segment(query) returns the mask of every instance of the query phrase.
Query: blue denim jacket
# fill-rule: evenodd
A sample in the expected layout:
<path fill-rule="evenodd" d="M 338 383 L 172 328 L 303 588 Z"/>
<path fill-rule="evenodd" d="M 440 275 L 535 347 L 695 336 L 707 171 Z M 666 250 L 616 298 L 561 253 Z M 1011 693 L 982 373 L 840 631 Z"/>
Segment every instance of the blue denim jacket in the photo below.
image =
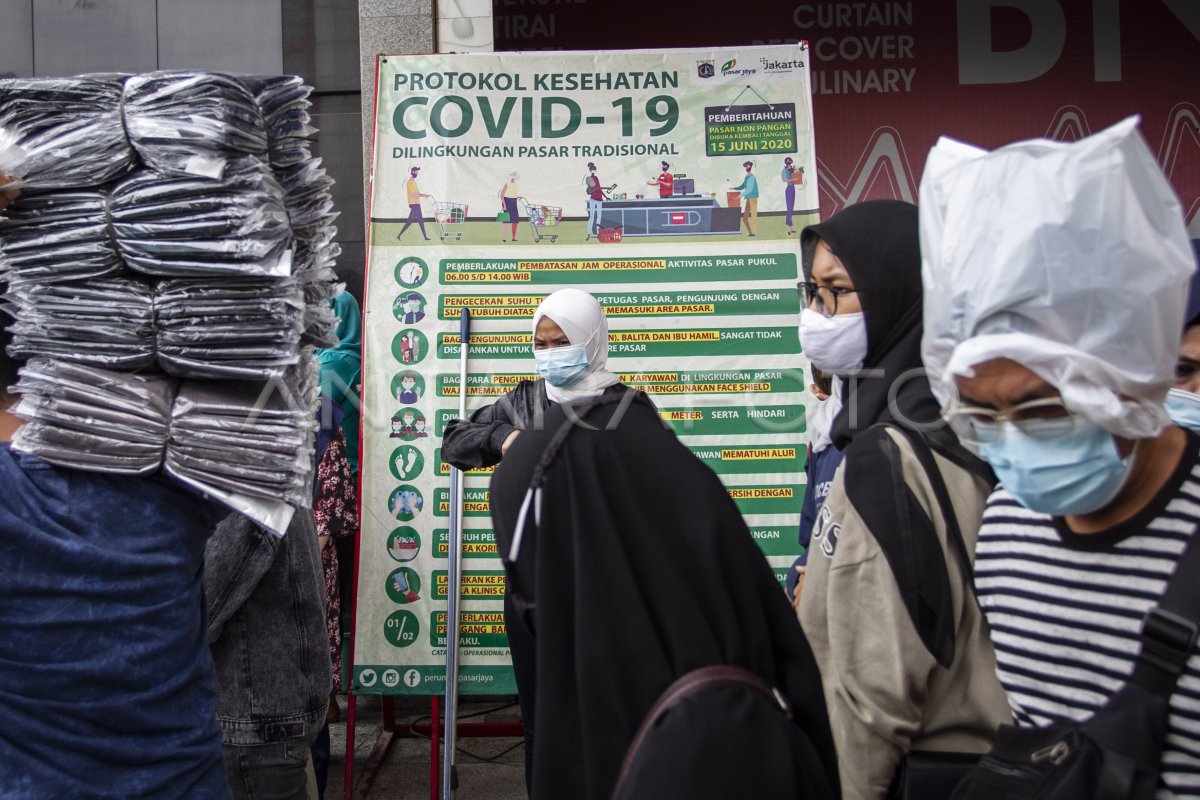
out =
<path fill-rule="evenodd" d="M 213 668 L 207 645 L 200 583 L 204 542 L 223 512 L 189 491 L 158 478 L 121 477 L 59 469 L 0 443 L 0 797 L 10 800 L 57 798 L 182 798 L 211 800 L 229 798 L 214 707 Z"/>
<path fill-rule="evenodd" d="M 284 537 L 277 537 L 238 513 L 225 518 L 217 527 L 206 548 L 204 584 L 208 602 L 208 636 L 216 666 L 217 688 L 217 715 L 226 745 L 248 745 L 307 740 L 315 736 L 323 725 L 331 691 L 331 672 L 325 616 L 324 580 L 315 526 L 311 510 L 299 509 Z"/>

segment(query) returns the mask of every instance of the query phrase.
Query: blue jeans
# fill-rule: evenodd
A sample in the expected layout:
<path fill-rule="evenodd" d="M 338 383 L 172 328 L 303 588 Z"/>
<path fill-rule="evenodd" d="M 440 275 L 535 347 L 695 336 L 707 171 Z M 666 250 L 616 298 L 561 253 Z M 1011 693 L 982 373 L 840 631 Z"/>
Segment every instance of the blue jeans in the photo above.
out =
<path fill-rule="evenodd" d="M 307 739 L 259 745 L 222 746 L 229 785 L 235 800 L 308 800 L 308 780 L 307 769 L 311 741 Z"/>

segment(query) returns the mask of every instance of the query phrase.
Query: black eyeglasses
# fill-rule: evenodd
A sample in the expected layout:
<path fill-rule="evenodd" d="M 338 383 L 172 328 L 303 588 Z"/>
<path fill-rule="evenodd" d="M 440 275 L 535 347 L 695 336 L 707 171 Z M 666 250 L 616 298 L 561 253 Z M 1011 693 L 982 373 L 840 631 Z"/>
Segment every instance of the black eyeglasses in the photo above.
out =
<path fill-rule="evenodd" d="M 820 285 L 811 281 L 801 281 L 797 285 L 806 306 L 815 305 L 815 309 L 824 316 L 828 318 L 836 315 L 837 311 L 838 300 L 841 296 L 857 292 L 860 290 L 844 287 Z"/>

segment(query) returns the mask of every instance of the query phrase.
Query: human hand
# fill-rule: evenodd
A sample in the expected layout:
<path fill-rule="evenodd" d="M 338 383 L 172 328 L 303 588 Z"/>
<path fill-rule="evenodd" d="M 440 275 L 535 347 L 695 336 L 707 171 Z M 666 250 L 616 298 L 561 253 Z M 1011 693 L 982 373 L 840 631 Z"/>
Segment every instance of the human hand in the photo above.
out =
<path fill-rule="evenodd" d="M 513 430 L 506 438 L 502 444 L 501 451 L 502 458 L 506 454 L 509 449 L 520 432 L 519 430 Z"/>
<path fill-rule="evenodd" d="M 16 188 L 7 189 L 0 192 L 0 212 L 8 207 L 8 205 L 20 195 L 20 190 Z M 13 180 L 16 176 L 10 176 L 0 171 L 0 185 L 3 185 Z"/>
<path fill-rule="evenodd" d="M 798 574 L 796 585 L 793 592 L 792 605 L 793 609 L 798 611 L 799 609 L 801 594 L 805 578 L 806 570 L 805 566 L 796 565 L 794 568 Z"/>

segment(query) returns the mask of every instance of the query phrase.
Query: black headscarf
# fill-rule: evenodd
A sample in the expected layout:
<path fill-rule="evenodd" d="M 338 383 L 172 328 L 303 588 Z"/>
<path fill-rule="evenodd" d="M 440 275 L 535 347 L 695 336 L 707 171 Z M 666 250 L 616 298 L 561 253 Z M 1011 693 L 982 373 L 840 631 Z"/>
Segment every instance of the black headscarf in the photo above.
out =
<path fill-rule="evenodd" d="M 818 240 L 824 240 L 848 271 L 863 308 L 867 331 L 867 351 L 863 370 L 883 370 L 882 376 L 843 379 L 843 406 L 833 424 L 831 437 L 835 445 L 843 450 L 856 433 L 882 421 L 905 427 L 936 421 L 940 410 L 923 373 L 911 372 L 922 367 L 920 348 L 922 332 L 922 290 L 917 207 L 910 203 L 891 200 L 878 200 L 853 204 L 823 223 L 806 227 L 801 234 L 804 274 L 811 281 L 813 257 Z M 895 384 L 897 393 L 889 407 L 889 396 Z"/>
<path fill-rule="evenodd" d="M 756 790 L 773 780 L 777 796 L 838 796 L 836 758 L 816 662 L 782 590 L 724 486 L 663 424 L 649 400 L 637 393 L 580 406 L 552 406 L 543 429 L 522 432 L 491 479 L 491 506 L 497 542 L 509 573 L 508 591 L 519 613 L 508 622 L 534 637 L 536 657 L 536 736 L 532 790 L 534 798 L 609 798 L 631 739 L 658 696 L 679 677 L 702 666 L 727 663 L 751 670 L 790 699 L 795 715 L 793 733 L 806 742 L 807 758 L 780 756 L 779 743 L 734 711 L 703 717 L 705 722 L 656 751 L 655 759 L 676 769 L 676 796 L 711 797 L 727 785 L 725 796 L 769 796 Z M 507 562 L 522 502 L 542 461 L 540 522 L 531 502 L 516 563 Z M 567 414 L 579 414 L 588 426 L 570 423 Z"/>

